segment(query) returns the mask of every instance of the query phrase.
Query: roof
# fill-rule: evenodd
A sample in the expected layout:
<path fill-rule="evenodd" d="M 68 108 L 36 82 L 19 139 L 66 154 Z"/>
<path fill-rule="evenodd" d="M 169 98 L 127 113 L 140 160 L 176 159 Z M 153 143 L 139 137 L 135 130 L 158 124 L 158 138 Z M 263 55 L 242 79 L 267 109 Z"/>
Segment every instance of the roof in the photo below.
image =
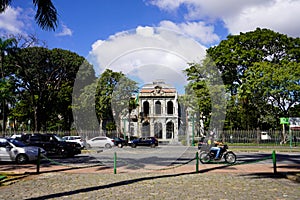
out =
<path fill-rule="evenodd" d="M 140 93 L 151 93 L 155 91 L 155 90 L 159 90 L 165 93 L 176 93 L 176 88 L 169 84 L 167 84 L 163 81 L 161 80 L 157 80 L 150 83 L 146 84 L 141 88 Z"/>

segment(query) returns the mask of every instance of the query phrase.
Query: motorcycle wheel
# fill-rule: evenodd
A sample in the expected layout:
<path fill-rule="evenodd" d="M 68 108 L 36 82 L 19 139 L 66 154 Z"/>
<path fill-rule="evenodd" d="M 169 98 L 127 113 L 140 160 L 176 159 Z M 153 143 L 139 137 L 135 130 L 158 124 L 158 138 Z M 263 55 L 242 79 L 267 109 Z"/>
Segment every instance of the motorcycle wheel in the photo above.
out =
<path fill-rule="evenodd" d="M 227 152 L 224 156 L 226 162 L 230 164 L 234 164 L 236 161 L 236 155 L 232 152 Z"/>
<path fill-rule="evenodd" d="M 202 164 L 205 164 L 211 161 L 211 159 L 209 153 L 205 152 L 202 152 L 201 154 L 200 152 L 199 159 Z"/>

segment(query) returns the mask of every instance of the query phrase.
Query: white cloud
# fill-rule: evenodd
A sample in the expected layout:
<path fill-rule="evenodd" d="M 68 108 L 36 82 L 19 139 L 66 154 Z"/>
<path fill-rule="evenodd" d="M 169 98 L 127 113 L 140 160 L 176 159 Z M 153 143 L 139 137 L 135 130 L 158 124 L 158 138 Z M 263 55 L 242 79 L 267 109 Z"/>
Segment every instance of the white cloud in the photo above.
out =
<path fill-rule="evenodd" d="M 13 34 L 17 34 L 22 33 L 25 26 L 24 21 L 23 23 L 22 18 L 21 16 L 23 12 L 24 11 L 20 8 L 19 7 L 17 8 L 8 7 L 4 12 L 0 14 L 0 31 L 6 33 Z"/>
<path fill-rule="evenodd" d="M 205 47 L 196 42 L 190 38 L 176 32 L 159 27 L 160 28 L 146 27 L 138 27 L 134 30 L 128 31 L 109 37 L 109 39 L 105 41 L 99 40 L 92 45 L 92 49 L 87 59 L 94 64 L 97 75 L 101 73 L 108 67 L 114 71 L 121 71 L 131 77 L 143 82 L 147 82 L 158 79 L 163 79 L 169 83 L 177 83 L 183 87 L 185 85 L 186 81 L 183 74 L 183 69 L 187 68 L 187 62 L 200 62 L 205 55 Z M 183 77 L 180 79 L 177 77 Z"/>
<path fill-rule="evenodd" d="M 203 0 L 179 0 L 175 1 L 171 0 L 149 0 L 150 4 L 154 5 L 163 10 L 170 11 L 175 11 L 179 9 L 183 6 L 186 8 L 187 12 L 184 16 L 186 20 L 219 20 L 223 21 L 225 26 L 231 34 L 236 34 L 240 32 L 244 32 L 256 29 L 256 27 L 267 28 L 296 37 L 300 37 L 300 23 L 298 22 L 300 17 L 300 0 L 249 0 L 245 1 L 237 0 L 209 0 L 211 1 Z"/>
<path fill-rule="evenodd" d="M 170 21 L 163 21 L 161 22 L 160 22 L 159 26 L 164 28 L 168 28 L 175 31 L 181 32 L 193 38 L 203 44 L 213 44 L 219 41 L 220 40 L 219 36 L 214 33 L 214 26 L 204 24 L 206 23 L 201 21 L 199 22 L 189 22 L 176 24 Z"/>
<path fill-rule="evenodd" d="M 57 33 L 56 36 L 72 36 L 73 32 L 73 31 L 64 24 L 62 24 L 62 28 L 61 32 Z"/>
<path fill-rule="evenodd" d="M 300 37 L 300 25 L 299 21 L 300 17 L 300 1 L 296 1 L 286 0 L 287 1 L 275 0 L 271 5 L 267 6 L 258 6 L 245 8 L 241 13 L 239 13 L 234 17 L 229 17 L 223 20 L 231 34 L 237 34 L 240 32 L 245 32 L 256 29 L 256 27 L 267 28 L 295 37 Z"/>

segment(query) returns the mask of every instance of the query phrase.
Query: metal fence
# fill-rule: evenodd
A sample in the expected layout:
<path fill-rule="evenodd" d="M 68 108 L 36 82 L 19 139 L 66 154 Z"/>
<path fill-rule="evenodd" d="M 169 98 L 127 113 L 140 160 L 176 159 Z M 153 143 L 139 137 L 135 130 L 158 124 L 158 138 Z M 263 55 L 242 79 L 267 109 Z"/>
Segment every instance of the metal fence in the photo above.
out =
<path fill-rule="evenodd" d="M 283 131 L 277 131 L 271 130 L 267 131 L 247 130 L 232 130 L 228 131 L 223 131 L 219 133 L 219 140 L 220 140 L 226 143 L 241 143 L 248 144 L 246 143 L 256 144 L 271 143 L 275 145 L 282 145 L 285 137 L 285 142 L 289 143 L 290 141 L 295 142 L 300 142 L 300 131 L 287 131 L 284 136 L 282 132 Z"/>
<path fill-rule="evenodd" d="M 268 131 L 246 130 L 228 130 L 224 131 L 219 131 L 217 134 L 219 140 L 225 143 L 240 144 L 265 144 L 282 145 L 283 137 L 282 131 Z M 107 136 L 112 138 L 115 137 L 124 137 L 119 134 L 118 136 L 117 131 L 110 131 L 108 132 L 96 130 L 90 131 L 72 131 L 67 133 L 65 132 L 54 132 L 62 137 L 68 135 L 79 135 L 86 139 L 90 139 L 97 136 Z M 286 144 L 291 142 L 296 143 L 300 143 L 300 131 L 287 131 L 285 134 L 286 140 Z M 186 146 L 187 142 L 186 141 L 187 137 L 183 135 L 179 135 L 179 141 Z M 21 134 L 25 132 L 21 132 L 13 131 L 15 132 L 7 132 L 2 136 L 7 137 L 11 136 L 15 134 Z M 195 137 L 193 142 L 197 143 L 202 137 Z M 26 132 L 27 133 L 34 133 L 32 132 Z M 192 141 L 191 135 L 190 140 Z"/>

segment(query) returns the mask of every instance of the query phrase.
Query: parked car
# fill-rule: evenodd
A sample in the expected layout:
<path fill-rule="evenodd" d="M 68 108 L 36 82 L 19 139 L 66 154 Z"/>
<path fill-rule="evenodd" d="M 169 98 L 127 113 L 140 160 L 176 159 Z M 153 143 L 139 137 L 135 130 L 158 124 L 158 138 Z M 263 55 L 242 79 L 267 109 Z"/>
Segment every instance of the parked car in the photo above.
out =
<path fill-rule="evenodd" d="M 261 132 L 261 140 L 271 140 L 270 134 L 269 136 L 267 132 Z"/>
<path fill-rule="evenodd" d="M 84 139 L 80 136 L 64 136 L 61 138 L 67 142 L 77 142 L 79 145 L 80 143 L 81 149 L 84 149 L 86 145 L 86 143 Z"/>
<path fill-rule="evenodd" d="M 76 142 L 67 142 L 62 139 L 62 138 L 55 134 L 44 134 L 37 133 L 33 134 L 30 134 L 22 135 L 21 140 L 26 144 L 32 146 L 37 146 L 42 148 L 46 150 L 48 155 L 60 156 L 65 157 L 73 157 L 73 156 L 81 153 L 81 145 Z"/>
<path fill-rule="evenodd" d="M 130 144 L 132 148 L 135 148 L 137 146 L 149 146 L 153 148 L 157 146 L 158 146 L 158 140 L 154 137 L 140 137 L 142 138 L 135 139 L 131 141 L 130 141 L 129 145 Z"/>
<path fill-rule="evenodd" d="M 119 137 L 114 137 L 116 138 L 113 138 L 114 142 L 114 145 L 119 147 L 120 148 L 124 147 L 122 146 L 127 146 L 127 141 Z"/>
<path fill-rule="evenodd" d="M 99 137 L 95 137 L 88 140 L 86 142 L 88 148 L 100 147 L 111 148 L 113 145 L 114 147 L 114 140 L 108 137 L 102 136 L 97 136 Z"/>
<path fill-rule="evenodd" d="M 20 140 L 22 136 L 22 134 L 12 134 L 14 135 L 10 136 L 11 139 L 15 139 Z"/>
<path fill-rule="evenodd" d="M 30 161 L 34 161 L 38 159 L 38 151 L 40 148 L 40 153 L 45 156 L 46 156 L 46 151 L 42 148 L 34 146 L 27 146 L 19 140 L 6 138 L 0 138 L 0 161 L 11 161 L 15 162 L 19 164 L 23 164 L 28 162 Z"/>

